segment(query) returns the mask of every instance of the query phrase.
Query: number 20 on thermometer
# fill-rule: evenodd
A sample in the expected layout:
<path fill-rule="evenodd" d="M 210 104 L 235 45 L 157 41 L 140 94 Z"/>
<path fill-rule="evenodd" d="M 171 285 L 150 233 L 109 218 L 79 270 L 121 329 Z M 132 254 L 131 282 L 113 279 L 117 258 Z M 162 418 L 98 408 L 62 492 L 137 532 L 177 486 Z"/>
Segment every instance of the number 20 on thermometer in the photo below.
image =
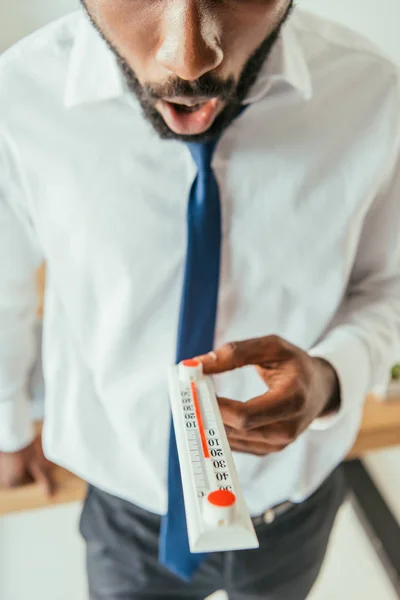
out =
<path fill-rule="evenodd" d="M 170 397 L 182 479 L 189 543 L 191 552 L 209 552 L 256 548 L 259 544 L 240 487 L 236 470 L 219 409 L 211 379 L 204 376 L 201 362 L 189 359 L 170 369 L 169 377 Z"/>

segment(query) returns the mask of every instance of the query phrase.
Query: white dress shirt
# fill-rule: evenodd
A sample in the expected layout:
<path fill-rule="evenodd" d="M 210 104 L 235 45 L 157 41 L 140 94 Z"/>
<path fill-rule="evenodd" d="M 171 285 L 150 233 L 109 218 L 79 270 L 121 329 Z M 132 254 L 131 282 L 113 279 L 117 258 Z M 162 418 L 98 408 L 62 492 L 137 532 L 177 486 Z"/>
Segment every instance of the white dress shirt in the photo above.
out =
<path fill-rule="evenodd" d="M 127 90 L 112 54 L 84 16 L 78 11 L 23 40 L 0 58 L 0 450 L 17 450 L 32 440 L 26 383 L 34 358 L 34 270 L 44 258 L 47 264 L 43 359 L 46 390 L 44 446 L 47 456 L 99 487 L 157 513 L 166 511 L 166 468 L 170 418 L 166 371 L 174 360 L 186 248 L 186 211 L 189 192 L 196 170 L 187 146 L 179 141 L 161 141 L 142 115 L 135 97 Z M 300 501 L 313 492 L 347 452 L 355 439 L 366 392 L 386 377 L 398 347 L 400 319 L 400 280 L 396 262 L 400 223 L 399 195 L 400 93 L 397 70 L 365 40 L 340 27 L 296 9 L 248 98 L 249 108 L 222 134 L 212 163 L 220 186 L 223 221 L 223 250 L 216 344 L 275 333 L 333 364 L 340 378 L 342 402 L 338 415 L 316 422 L 283 452 L 262 458 L 243 454 L 235 455 L 239 476 L 252 515 L 285 500 Z M 216 378 L 217 390 L 225 396 L 244 401 L 265 389 L 253 369 L 248 368 Z"/>

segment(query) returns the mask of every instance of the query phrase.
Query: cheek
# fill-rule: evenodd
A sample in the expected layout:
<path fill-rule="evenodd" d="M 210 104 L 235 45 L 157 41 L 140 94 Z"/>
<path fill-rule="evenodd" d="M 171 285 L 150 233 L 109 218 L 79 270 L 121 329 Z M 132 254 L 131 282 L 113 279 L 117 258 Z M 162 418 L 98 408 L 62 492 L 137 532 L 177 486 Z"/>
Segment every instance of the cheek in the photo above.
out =
<path fill-rule="evenodd" d="M 225 57 L 223 70 L 229 74 L 239 75 L 247 61 L 254 52 L 275 29 L 279 23 L 280 19 L 271 8 L 271 2 L 268 3 L 264 0 L 251 0 L 247 5 L 247 11 L 243 8 L 232 12 L 225 16 L 224 23 L 222 30 L 222 43 Z"/>
<path fill-rule="evenodd" d="M 86 0 L 89 11 L 104 34 L 133 69 L 140 82 L 156 81 L 165 78 L 165 73 L 156 62 L 157 49 L 162 41 L 165 24 L 165 3 L 170 0 Z M 286 4 L 288 0 L 221 0 L 222 3 L 212 6 L 212 18 L 217 23 L 216 28 L 220 33 L 220 41 L 224 54 L 224 60 L 217 72 L 223 78 L 230 76 L 238 77 L 248 59 L 275 27 L 279 21 L 279 5 Z"/>
<path fill-rule="evenodd" d="M 236 77 L 242 72 L 243 68 L 250 57 L 259 47 L 276 29 L 282 21 L 291 3 L 291 0 L 221 0 L 223 23 L 223 40 L 227 69 Z"/>
<path fill-rule="evenodd" d="M 149 70 L 159 42 L 162 20 L 162 3 L 156 2 L 129 0 L 105 0 L 97 6 L 97 14 L 92 13 L 104 34 L 133 69 L 141 82 L 147 80 L 146 74 Z"/>

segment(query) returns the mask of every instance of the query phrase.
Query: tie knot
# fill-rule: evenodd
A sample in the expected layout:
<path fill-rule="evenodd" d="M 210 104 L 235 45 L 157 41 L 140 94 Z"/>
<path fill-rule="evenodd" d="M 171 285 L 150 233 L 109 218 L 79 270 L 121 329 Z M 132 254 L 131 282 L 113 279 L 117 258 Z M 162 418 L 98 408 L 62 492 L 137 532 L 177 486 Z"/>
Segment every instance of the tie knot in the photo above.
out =
<path fill-rule="evenodd" d="M 188 143 L 187 145 L 191 153 L 192 157 L 196 164 L 198 171 L 206 171 L 211 169 L 211 164 L 213 156 L 218 140 L 218 139 L 209 142 L 203 143 Z"/>

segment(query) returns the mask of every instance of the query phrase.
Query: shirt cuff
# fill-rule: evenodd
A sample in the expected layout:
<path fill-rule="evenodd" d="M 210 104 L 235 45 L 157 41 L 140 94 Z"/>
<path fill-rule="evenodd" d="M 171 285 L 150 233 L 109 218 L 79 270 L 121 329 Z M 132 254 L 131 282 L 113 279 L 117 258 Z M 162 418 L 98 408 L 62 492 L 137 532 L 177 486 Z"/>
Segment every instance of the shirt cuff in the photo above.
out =
<path fill-rule="evenodd" d="M 369 389 L 371 377 L 371 369 L 368 351 L 363 342 L 346 328 L 338 327 L 330 332 L 325 338 L 308 352 L 309 356 L 323 359 L 332 365 L 338 375 L 340 390 L 340 407 L 337 412 L 315 419 L 310 426 L 310 430 L 324 430 L 333 427 L 338 420 L 352 408 L 358 408 L 363 405 L 367 393 Z"/>
<path fill-rule="evenodd" d="M 34 428 L 30 413 L 29 399 L 22 393 L 20 396 L 0 402 L 0 451 L 5 452 L 16 452 L 28 446 L 33 440 L 35 436 Z"/>

